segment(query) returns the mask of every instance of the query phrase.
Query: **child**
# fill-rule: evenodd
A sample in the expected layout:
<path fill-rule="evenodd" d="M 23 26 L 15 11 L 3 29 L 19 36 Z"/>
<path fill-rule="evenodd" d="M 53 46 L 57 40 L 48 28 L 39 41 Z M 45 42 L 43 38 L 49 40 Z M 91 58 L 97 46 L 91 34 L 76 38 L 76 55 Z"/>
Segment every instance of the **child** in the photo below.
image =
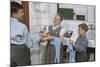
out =
<path fill-rule="evenodd" d="M 79 24 L 78 29 L 78 33 L 79 35 L 75 43 L 74 47 L 76 51 L 76 59 L 75 57 L 76 61 L 77 62 L 84 62 L 88 61 L 87 51 L 88 41 L 88 40 L 86 36 L 86 32 L 88 31 L 88 27 L 87 24 L 83 23 L 81 24 Z"/>
<path fill-rule="evenodd" d="M 33 41 L 34 41 L 36 47 L 35 48 L 37 47 L 37 49 L 36 50 L 32 49 L 32 52 L 34 52 L 32 56 L 32 58 L 37 60 L 32 60 L 34 63 L 33 64 L 51 64 L 54 63 L 55 57 L 54 55 L 55 55 L 55 51 L 54 48 L 56 47 L 50 43 L 49 39 L 51 39 L 51 37 L 48 37 L 48 33 L 44 31 L 41 31 L 39 32 L 39 35 L 36 34 L 38 36 L 34 36 Z M 37 52 L 38 51 L 38 53 Z M 34 51 L 35 51 L 35 52 Z M 36 55 L 37 54 L 37 55 Z M 36 62 L 37 61 L 37 62 Z"/>
<path fill-rule="evenodd" d="M 29 47 L 30 49 L 33 45 L 33 43 L 31 39 L 28 31 L 26 25 L 19 21 L 19 19 L 23 17 L 24 14 L 22 5 L 16 2 L 11 2 L 11 37 L 10 35 L 11 41 L 11 66 L 20 66 L 31 65 L 30 56 L 30 51 Z"/>

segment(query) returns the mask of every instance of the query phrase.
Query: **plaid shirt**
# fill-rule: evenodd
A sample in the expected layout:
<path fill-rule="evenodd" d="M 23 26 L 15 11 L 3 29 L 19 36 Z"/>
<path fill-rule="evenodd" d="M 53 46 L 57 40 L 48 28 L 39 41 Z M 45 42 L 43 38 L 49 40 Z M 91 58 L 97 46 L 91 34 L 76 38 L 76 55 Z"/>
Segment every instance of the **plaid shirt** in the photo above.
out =
<path fill-rule="evenodd" d="M 75 47 L 76 51 L 81 52 L 86 52 L 88 44 L 88 38 L 87 40 L 86 36 L 80 37 L 82 36 L 79 36 L 76 41 L 75 43 Z"/>

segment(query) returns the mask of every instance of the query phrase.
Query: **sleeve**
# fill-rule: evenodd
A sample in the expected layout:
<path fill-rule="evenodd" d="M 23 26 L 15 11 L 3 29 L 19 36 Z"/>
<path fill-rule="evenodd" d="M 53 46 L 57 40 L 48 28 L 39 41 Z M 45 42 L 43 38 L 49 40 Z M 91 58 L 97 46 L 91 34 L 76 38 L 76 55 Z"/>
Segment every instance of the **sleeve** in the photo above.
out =
<path fill-rule="evenodd" d="M 40 46 L 39 45 L 40 40 L 39 33 L 37 33 L 35 34 L 34 35 L 33 39 L 34 45 L 32 46 L 36 47 Z"/>
<path fill-rule="evenodd" d="M 64 28 L 62 28 L 60 32 L 60 35 L 64 35 L 65 31 L 66 32 Z"/>
<path fill-rule="evenodd" d="M 24 42 L 28 48 L 34 47 L 33 46 L 33 42 L 28 31 L 27 27 L 25 25 L 23 33 L 24 35 Z"/>

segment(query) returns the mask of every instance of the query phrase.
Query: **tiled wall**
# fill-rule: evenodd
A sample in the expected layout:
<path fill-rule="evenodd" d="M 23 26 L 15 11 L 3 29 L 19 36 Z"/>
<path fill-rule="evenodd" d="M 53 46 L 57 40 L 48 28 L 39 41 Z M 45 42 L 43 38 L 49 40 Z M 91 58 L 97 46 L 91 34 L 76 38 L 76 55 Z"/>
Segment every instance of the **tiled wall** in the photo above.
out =
<path fill-rule="evenodd" d="M 33 34 L 39 32 L 41 28 L 41 26 L 47 25 L 45 26 L 47 26 L 53 23 L 53 18 L 54 16 L 57 12 L 57 4 L 53 3 L 47 3 L 33 2 L 29 2 L 29 13 L 30 17 L 29 15 L 30 21 L 30 31 L 32 36 Z"/>

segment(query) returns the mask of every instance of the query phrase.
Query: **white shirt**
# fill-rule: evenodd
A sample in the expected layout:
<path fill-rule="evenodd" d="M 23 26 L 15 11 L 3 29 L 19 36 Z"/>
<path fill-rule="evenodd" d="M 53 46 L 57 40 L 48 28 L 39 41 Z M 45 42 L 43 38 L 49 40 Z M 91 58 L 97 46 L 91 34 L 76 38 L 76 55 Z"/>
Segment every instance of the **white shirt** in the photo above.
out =
<path fill-rule="evenodd" d="M 24 24 L 15 18 L 11 18 L 11 29 L 10 27 L 11 31 L 10 35 L 11 34 L 10 36 L 11 40 L 11 44 L 18 44 L 16 45 L 27 44 L 25 45 L 29 48 L 33 46 L 33 43 L 31 39 L 28 31 L 26 26 L 24 25 L 26 24 Z"/>

